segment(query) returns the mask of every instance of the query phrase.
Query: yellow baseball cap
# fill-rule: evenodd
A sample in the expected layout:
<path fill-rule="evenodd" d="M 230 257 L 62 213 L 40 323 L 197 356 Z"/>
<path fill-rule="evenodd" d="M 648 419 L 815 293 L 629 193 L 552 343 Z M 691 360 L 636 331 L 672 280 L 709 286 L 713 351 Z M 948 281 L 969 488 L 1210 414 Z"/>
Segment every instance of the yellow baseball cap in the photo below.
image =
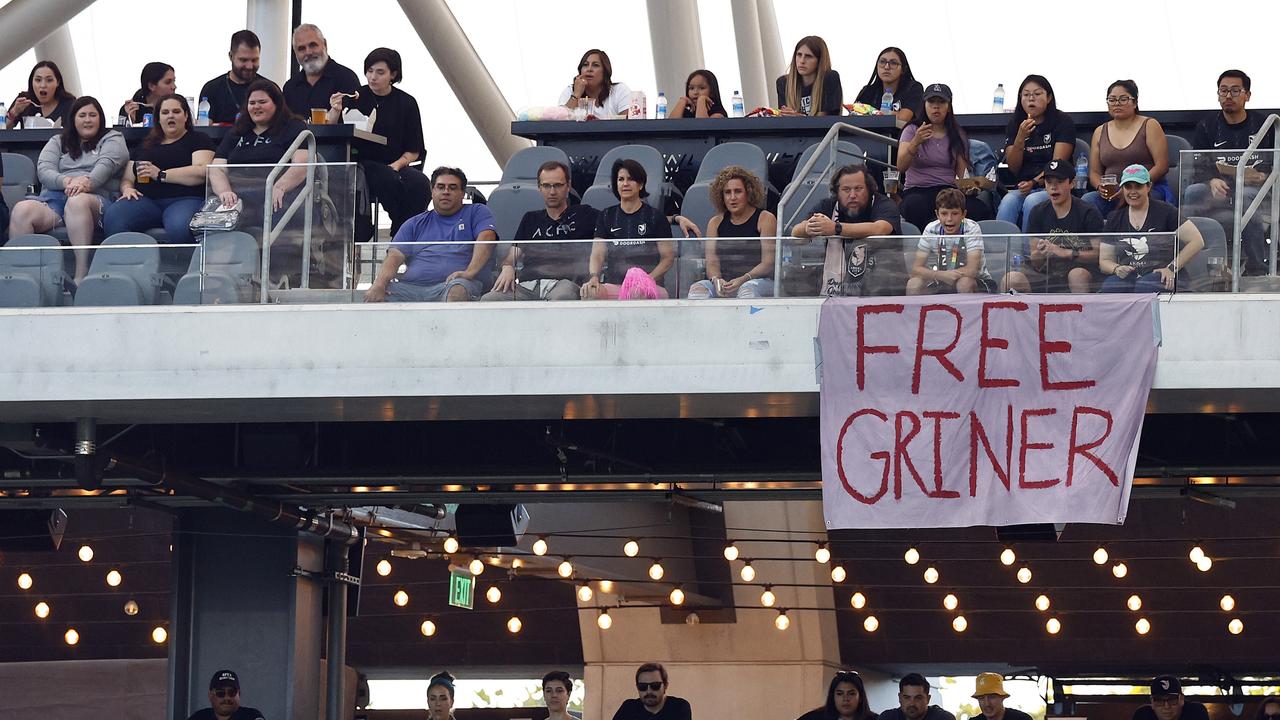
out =
<path fill-rule="evenodd" d="M 975 690 L 972 697 L 977 698 L 984 695 L 993 694 L 1008 698 L 1009 694 L 1003 690 L 1003 680 L 1002 675 L 992 672 L 984 672 L 977 676 L 975 684 Z"/>

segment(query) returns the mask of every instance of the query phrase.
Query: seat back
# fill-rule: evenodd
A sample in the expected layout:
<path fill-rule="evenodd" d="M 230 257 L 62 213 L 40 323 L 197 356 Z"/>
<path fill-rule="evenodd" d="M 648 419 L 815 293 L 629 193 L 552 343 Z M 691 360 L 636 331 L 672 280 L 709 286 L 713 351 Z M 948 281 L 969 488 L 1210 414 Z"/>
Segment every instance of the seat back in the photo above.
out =
<path fill-rule="evenodd" d="M 94 255 L 88 274 L 77 288 L 75 306 L 150 305 L 156 303 L 158 293 L 159 249 L 154 239 L 142 232 L 122 232 L 106 238 Z"/>
<path fill-rule="evenodd" d="M 0 190 L 6 203 L 11 209 L 28 194 L 28 187 L 36 183 L 36 170 L 34 162 L 25 155 L 3 152 L 2 162 L 4 170 L 3 175 L 3 186 Z"/>
<path fill-rule="evenodd" d="M 208 233 L 201 245 L 193 254 L 186 273 L 178 282 L 174 292 L 174 304 L 226 304 L 252 301 L 253 284 L 257 281 L 260 269 L 261 255 L 256 239 L 246 233 L 238 231 Z"/>
<path fill-rule="evenodd" d="M 583 196 L 582 202 L 600 210 L 618 203 L 612 192 L 611 170 L 614 163 L 620 159 L 634 159 L 643 166 L 647 176 L 646 189 L 648 193 L 647 202 L 659 210 L 664 210 L 665 201 L 671 189 L 665 178 L 665 162 L 659 152 L 651 146 L 637 144 L 616 147 L 606 153 L 601 159 L 592 185 Z"/>
<path fill-rule="evenodd" d="M 1184 137 L 1174 134 L 1166 134 L 1168 155 L 1169 168 L 1174 169 L 1179 168 L 1180 164 L 1181 152 L 1193 149 L 1191 143 Z"/>
<path fill-rule="evenodd" d="M 63 253 L 59 242 L 49 235 L 31 234 L 12 238 L 0 252 L 0 307 L 28 307 L 53 306 L 62 304 L 65 275 L 63 269 Z M 29 250 L 13 250 L 19 247 L 33 249 Z"/>
<path fill-rule="evenodd" d="M 1007 269 L 1011 252 L 1010 247 L 1010 239 L 1002 236 L 987 237 L 984 229 L 983 248 L 983 258 L 988 271 L 995 283 L 999 285 Z"/>
<path fill-rule="evenodd" d="M 754 174 L 764 183 L 768 184 L 768 162 L 764 152 L 758 145 L 742 142 L 729 142 L 714 146 L 702 159 L 695 180 L 695 184 L 710 183 L 723 168 L 734 165 L 743 167 Z"/>
<path fill-rule="evenodd" d="M 522 219 L 527 212 L 544 210 L 546 206 L 541 194 L 532 182 L 521 180 L 513 183 L 501 185 L 492 192 L 489 198 L 488 205 L 494 216 L 496 229 L 499 241 L 494 248 L 492 261 L 495 269 L 500 268 L 509 251 Z"/>
<path fill-rule="evenodd" d="M 995 235 L 1019 235 L 1023 233 L 1019 226 L 1009 221 L 992 219 L 980 221 L 978 223 L 983 232 L 985 245 L 988 236 Z M 1003 242 L 1001 247 L 1007 249 L 1010 254 L 1023 254 L 1024 260 L 1029 251 L 1029 246 L 1025 238 L 1000 238 Z M 989 251 L 984 251 L 984 254 L 989 254 Z"/>
<path fill-rule="evenodd" d="M 1220 222 L 1212 218 L 1195 216 L 1187 218 L 1199 231 L 1204 241 L 1204 249 L 1191 258 L 1186 268 L 1191 288 L 1176 288 L 1180 290 L 1203 291 L 1209 290 L 1216 279 L 1210 276 L 1209 263 L 1211 259 L 1220 260 L 1223 267 L 1227 265 L 1229 255 L 1225 230 Z"/>
<path fill-rule="evenodd" d="M 538 168 L 545 162 L 557 160 L 570 167 L 568 155 L 561 148 L 546 146 L 535 146 L 522 149 L 510 158 L 503 170 L 500 184 L 505 184 L 523 181 L 531 185 L 536 185 Z"/>

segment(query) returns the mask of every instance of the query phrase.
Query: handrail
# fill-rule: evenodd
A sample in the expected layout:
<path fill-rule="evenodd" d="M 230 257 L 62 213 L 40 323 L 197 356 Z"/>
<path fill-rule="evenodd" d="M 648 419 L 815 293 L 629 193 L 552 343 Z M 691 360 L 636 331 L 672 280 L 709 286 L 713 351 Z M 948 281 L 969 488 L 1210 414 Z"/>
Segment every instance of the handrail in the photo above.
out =
<path fill-rule="evenodd" d="M 1240 278 L 1242 265 L 1241 254 L 1241 245 L 1245 224 L 1251 219 L 1266 196 L 1276 185 L 1279 168 L 1275 167 L 1275 159 L 1280 156 L 1280 135 L 1274 142 L 1273 166 L 1272 171 L 1247 209 L 1242 211 L 1244 199 L 1244 174 L 1246 163 L 1253 155 L 1269 131 L 1280 122 L 1280 115 L 1272 114 L 1266 120 L 1248 147 L 1241 155 L 1236 167 L 1234 214 L 1234 224 L 1232 236 L 1233 252 L 1232 292 L 1239 292 Z M 1271 210 L 1271 226 L 1274 232 L 1275 228 L 1280 227 L 1280 205 L 1272 197 Z M 1277 243 L 1271 242 L 1269 271 L 1272 276 L 1277 275 Z"/>
<path fill-rule="evenodd" d="M 302 288 L 309 288 L 310 262 L 310 251 L 313 205 L 310 201 L 314 188 L 315 169 L 317 162 L 316 138 L 310 130 L 304 130 L 290 145 L 268 175 L 264 185 L 264 200 L 261 270 L 260 282 L 261 286 L 260 302 L 264 304 L 268 301 L 270 266 L 270 246 L 293 217 L 300 203 L 305 203 L 302 257 Z M 307 176 L 305 186 L 282 215 L 280 223 L 273 229 L 272 190 L 277 179 L 292 163 L 292 155 L 305 141 L 308 145 Z"/>

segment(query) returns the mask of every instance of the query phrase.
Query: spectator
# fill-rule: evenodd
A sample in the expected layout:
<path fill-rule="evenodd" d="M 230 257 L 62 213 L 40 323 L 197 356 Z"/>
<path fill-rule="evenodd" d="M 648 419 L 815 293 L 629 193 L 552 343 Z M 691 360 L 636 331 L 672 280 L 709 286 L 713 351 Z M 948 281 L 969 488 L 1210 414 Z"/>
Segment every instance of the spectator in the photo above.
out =
<path fill-rule="evenodd" d="M 1125 167 L 1120 179 L 1120 196 L 1128 206 L 1119 208 L 1107 218 L 1103 228 L 1108 233 L 1126 234 L 1126 237 L 1104 237 L 1101 244 L 1099 264 L 1102 274 L 1107 276 L 1102 285 L 1101 292 L 1157 292 L 1175 289 L 1176 278 L 1186 282 L 1185 266 L 1205 245 L 1197 228 L 1189 220 L 1179 226 L 1177 208 L 1152 196 L 1150 171 L 1138 163 Z"/>
<path fill-rule="evenodd" d="M 142 125 L 145 114 L 152 114 L 155 120 L 159 99 L 168 95 L 176 94 L 176 81 L 173 66 L 162 62 L 155 61 L 146 63 L 140 74 L 140 87 L 129 100 L 123 104 L 117 114 L 126 117 L 132 125 Z"/>
<path fill-rule="evenodd" d="M 239 199 L 225 171 L 217 169 L 218 165 L 232 165 L 275 164 L 282 161 L 284 152 L 306 128 L 300 120 L 293 115 L 279 88 L 269 80 L 261 78 L 250 84 L 245 105 L 231 131 L 222 139 L 211 165 L 210 184 L 226 206 L 234 206 Z M 285 172 L 277 181 L 273 188 L 272 203 L 274 211 L 283 208 L 286 194 L 295 189 L 305 180 L 305 168 L 294 167 Z M 308 163 L 307 150 L 300 147 L 294 152 L 290 162 L 297 164 Z M 246 203 L 246 209 L 255 208 L 255 203 Z"/>
<path fill-rule="evenodd" d="M 426 155 L 420 110 L 416 98 L 394 85 L 402 80 L 402 62 L 399 52 L 388 48 L 376 48 L 365 58 L 364 67 L 367 84 L 359 89 L 357 98 L 351 99 L 338 92 L 330 98 L 329 123 L 339 122 L 343 107 L 355 108 L 366 116 L 377 113 L 372 132 L 387 138 L 384 145 L 360 139 L 354 140 L 354 148 L 372 195 L 386 209 L 391 220 L 391 233 L 393 237 L 405 221 L 425 211 L 431 185 L 425 175 L 411 164 Z"/>
<path fill-rule="evenodd" d="M 463 204 L 467 182 L 465 174 L 458 168 L 438 167 L 431 175 L 433 209 L 412 218 L 400 228 L 371 288 L 365 294 L 365 302 L 398 301 L 437 301 L 456 302 L 476 300 L 489 278 L 489 262 L 497 236 L 493 214 L 484 204 Z M 406 266 L 406 272 L 398 282 L 391 282 L 401 265 Z"/>
<path fill-rule="evenodd" d="M 581 284 L 585 281 L 592 244 L 584 242 L 536 243 L 513 245 L 502 263 L 501 270 L 490 291 L 481 297 L 481 301 L 518 300 L 575 300 L 581 296 Z M 515 240 L 573 240 L 584 241 L 594 238 L 598 220 L 598 211 L 588 205 L 569 205 L 571 182 L 570 168 L 560 161 L 552 160 L 540 166 L 537 173 L 538 187 L 547 208 L 542 211 L 530 211 L 524 215 L 515 235 Z M 517 264 L 522 258 L 524 267 L 517 274 Z"/>
<path fill-rule="evenodd" d="M 904 51 L 896 47 L 887 47 L 878 55 L 876 65 L 867 84 L 859 91 L 856 101 L 880 109 L 885 91 L 891 92 L 893 96 L 891 108 L 901 126 L 918 118 L 923 114 L 923 86 L 914 77 Z"/>
<path fill-rule="evenodd" d="M 5 127 L 12 129 L 18 121 L 25 117 L 40 116 L 60 124 L 77 97 L 65 88 L 60 70 L 56 63 L 47 60 L 36 63 L 29 75 L 27 89 L 19 93 L 7 110 Z"/>
<path fill-rule="evenodd" d="M 1138 89 L 1133 80 L 1117 80 L 1108 89 L 1106 101 L 1111 119 L 1094 130 L 1091 141 L 1089 178 L 1092 185 L 1099 190 L 1084 194 L 1084 199 L 1094 204 L 1105 217 L 1120 204 L 1119 191 L 1101 183 L 1104 176 L 1118 178 L 1127 165 L 1140 164 L 1148 169 L 1158 199 L 1171 203 L 1176 201 L 1164 180 L 1169 167 L 1167 141 L 1163 128 L 1157 120 L 1138 114 Z"/>
<path fill-rule="evenodd" d="M 453 710 L 455 699 L 455 677 L 447 671 L 443 671 L 430 678 L 427 692 L 428 714 L 428 720 L 454 720 Z"/>
<path fill-rule="evenodd" d="M 1280 720 L 1280 695 L 1272 695 L 1267 697 L 1259 704 L 1255 720 Z"/>
<path fill-rule="evenodd" d="M 9 209 L 6 201 L 2 194 L 0 197 L 0 247 L 7 243 L 8 239 Z M 0 185 L 2 185 L 4 172 L 3 167 L 3 156 L 0 152 Z"/>
<path fill-rule="evenodd" d="M 773 272 L 777 226 L 777 218 L 765 209 L 767 195 L 761 179 L 741 166 L 729 166 L 720 171 L 710 185 L 709 191 L 711 203 L 720 214 L 709 220 L 704 243 L 707 279 L 695 283 L 689 288 L 688 299 L 703 299 L 711 297 L 759 298 L 772 296 L 774 292 Z"/>
<path fill-rule="evenodd" d="M 61 133 L 49 139 L 40 153 L 37 165 L 37 174 L 43 189 L 38 198 L 21 201 L 13 208 L 9 226 L 9 237 L 50 231 L 60 223 L 65 223 L 70 244 L 77 247 L 74 279 L 78 283 L 88 273 L 89 253 L 87 247 L 93 243 L 96 226 L 100 226 L 104 210 L 111 204 L 113 194 L 118 188 L 120 174 L 129 158 L 128 149 L 120 132 L 105 127 L 102 106 L 94 97 L 84 96 L 74 101 L 67 115 L 68 123 Z"/>
<path fill-rule="evenodd" d="M 907 125 L 902 132 L 897 157 L 897 169 L 906 174 L 900 210 L 904 219 L 919 227 L 927 225 L 934 217 L 934 200 L 942 189 L 956 187 L 956 180 L 971 171 L 968 136 L 957 122 L 953 109 L 951 88 L 944 84 L 931 84 L 925 92 L 925 118 L 923 123 Z M 989 219 L 990 209 L 974 195 L 966 196 L 966 216 L 976 220 Z"/>
<path fill-rule="evenodd" d="M 1139 707 L 1133 714 L 1133 720 L 1208 720 L 1208 711 L 1202 703 L 1186 701 L 1178 678 L 1168 675 L 1162 675 L 1153 679 L 1150 690 L 1150 704 Z"/>
<path fill-rule="evenodd" d="M 728 114 L 722 102 L 717 78 L 710 70 L 700 69 L 691 73 L 686 80 L 684 95 L 677 100 L 669 115 L 669 119 L 698 118 L 726 118 Z"/>
<path fill-rule="evenodd" d="M 668 673 L 660 663 L 651 662 L 641 665 L 636 672 L 636 686 L 640 697 L 625 700 L 613 716 L 613 720 L 691 720 L 691 707 L 687 700 L 674 696 L 667 696 L 668 680 Z"/>
<path fill-rule="evenodd" d="M 1197 125 L 1192 142 L 1194 148 L 1211 152 L 1197 154 L 1198 161 L 1190 167 L 1184 179 L 1186 186 L 1182 200 L 1184 216 L 1206 216 L 1218 220 L 1227 231 L 1229 237 L 1233 235 L 1237 169 L 1241 156 L 1240 150 L 1248 148 L 1265 122 L 1265 114 L 1247 110 L 1246 105 L 1251 97 L 1251 78 L 1241 70 L 1226 70 L 1218 79 L 1217 97 L 1221 110 L 1202 119 Z M 1251 157 L 1243 172 L 1242 210 L 1250 205 L 1273 168 L 1274 129 L 1262 142 L 1258 153 Z M 1242 235 L 1244 275 L 1264 274 L 1268 257 L 1265 234 L 1260 213 L 1245 225 Z"/>
<path fill-rule="evenodd" d="M 1070 116 L 1058 109 L 1053 88 L 1045 77 L 1032 74 L 1023 79 L 1018 91 L 1019 102 L 1007 126 L 1005 145 L 1005 161 L 1017 180 L 1016 188 L 1010 188 L 1001 201 L 995 217 L 1021 226 L 1026 231 L 1026 220 L 1035 207 L 1047 201 L 1048 197 L 1042 187 L 1041 169 L 1052 160 L 1059 159 L 1071 160 L 1075 146 L 1075 126 Z"/>
<path fill-rule="evenodd" d="M 863 681 L 858 673 L 853 671 L 837 671 L 829 685 L 825 705 L 802 715 L 798 720 L 874 720 L 878 715 L 870 710 Z"/>
<path fill-rule="evenodd" d="M 580 720 L 568 711 L 568 707 L 572 690 L 572 680 L 569 674 L 563 671 L 553 671 L 546 674 L 542 680 L 543 698 L 548 711 L 547 720 Z"/>
<path fill-rule="evenodd" d="M 265 79 L 259 73 L 261 43 L 257 35 L 248 29 L 235 32 L 231 37 L 228 55 L 231 63 L 231 70 L 204 83 L 197 102 L 206 98 L 210 103 L 209 115 L 210 122 L 216 124 L 229 124 L 234 122 L 247 97 L 248 88 L 256 79 Z"/>
<path fill-rule="evenodd" d="M 898 241 L 874 243 L 867 238 L 900 234 L 901 218 L 897 204 L 889 197 L 880 193 L 874 177 L 862 164 L 851 164 L 836 170 L 830 184 L 832 209 L 829 215 L 816 212 L 809 218 L 801 221 L 790 230 L 797 244 L 805 244 L 814 238 L 827 237 L 827 258 L 821 295 L 828 296 L 897 295 L 902 287 L 902 252 Z"/>
<path fill-rule="evenodd" d="M 590 100 L 595 116 L 610 118 L 627 115 L 630 107 L 631 90 L 624 84 L 612 81 L 612 64 L 606 52 L 599 49 L 590 49 L 584 53 L 577 68 L 578 72 L 571 83 L 560 95 L 559 104 L 575 110 L 580 103 Z"/>
<path fill-rule="evenodd" d="M 792 61 L 787 74 L 776 79 L 776 87 L 780 114 L 787 116 L 822 116 L 843 114 L 843 93 L 839 73 L 831 68 L 830 55 L 825 41 L 820 36 L 806 36 L 795 45 Z"/>
<path fill-rule="evenodd" d="M 985 720 L 1032 720 L 1031 716 L 1022 710 L 1011 708 L 1005 708 L 1004 703 L 1009 694 L 1003 689 L 1003 678 L 999 673 L 985 672 L 978 675 L 975 682 L 975 689 L 972 697 L 978 701 L 979 707 Z"/>
<path fill-rule="evenodd" d="M 1091 293 L 1098 280 L 1099 239 L 1095 234 L 1103 231 L 1103 219 L 1094 206 L 1073 196 L 1074 168 L 1070 160 L 1053 160 L 1046 165 L 1042 173 L 1049 202 L 1038 205 L 1029 216 L 1027 232 L 1038 237 L 1033 240 L 1027 254 L 1028 267 L 1006 272 L 1002 281 L 1002 290 L 1014 289 L 1023 292 L 1031 292 L 1033 288 L 1050 292 Z"/>
<path fill-rule="evenodd" d="M 887 710 L 879 714 L 879 720 L 955 720 L 952 714 L 936 705 L 930 705 L 930 685 L 924 677 L 917 673 L 910 673 L 901 679 L 899 685 L 900 689 L 899 698 L 900 707 Z"/>
<path fill-rule="evenodd" d="M 328 54 L 327 41 L 318 27 L 314 24 L 304 23 L 295 28 L 292 38 L 293 49 L 301 70 L 288 79 L 283 88 L 283 92 L 286 103 L 294 112 L 307 116 L 311 109 L 326 109 L 330 107 L 330 99 L 334 93 L 353 93 L 359 86 L 358 78 L 352 70 L 332 60 Z"/>
<path fill-rule="evenodd" d="M 213 676 L 210 682 L 208 696 L 211 707 L 199 710 L 189 716 L 188 720 L 264 720 L 262 713 L 258 709 L 240 706 L 240 685 L 237 674 L 230 670 L 219 670 Z"/>
<path fill-rule="evenodd" d="M 918 242 L 916 255 L 906 289 L 908 295 L 952 293 L 994 292 L 995 286 L 985 264 L 982 231 L 978 223 L 965 217 L 965 197 L 957 188 L 946 188 L 937 194 L 935 205 L 937 219 L 926 226 Z"/>
<path fill-rule="evenodd" d="M 191 110 L 184 96 L 170 95 L 158 100 L 159 116 L 142 145 L 132 152 L 133 163 L 127 164 L 121 184 L 121 198 L 106 210 L 103 222 L 107 236 L 124 231 L 142 231 L 159 226 L 164 226 L 167 240 L 174 243 L 196 242 L 188 226 L 192 217 L 204 204 L 207 165 L 213 160 L 215 146 L 212 139 L 202 133 L 193 131 Z"/>
<path fill-rule="evenodd" d="M 621 285 L 630 268 L 640 268 L 652 279 L 659 297 L 666 298 L 669 293 L 661 286 L 665 274 L 674 264 L 676 254 L 669 220 L 643 199 L 649 195 L 646 189 L 647 173 L 640 163 L 631 159 L 618 159 L 613 165 L 611 171 L 613 193 L 620 203 L 604 209 L 599 216 L 595 233 L 596 238 L 589 261 L 589 276 L 581 291 L 583 299 L 619 299 Z M 607 268 L 607 278 L 615 282 L 602 283 L 602 272 Z"/>

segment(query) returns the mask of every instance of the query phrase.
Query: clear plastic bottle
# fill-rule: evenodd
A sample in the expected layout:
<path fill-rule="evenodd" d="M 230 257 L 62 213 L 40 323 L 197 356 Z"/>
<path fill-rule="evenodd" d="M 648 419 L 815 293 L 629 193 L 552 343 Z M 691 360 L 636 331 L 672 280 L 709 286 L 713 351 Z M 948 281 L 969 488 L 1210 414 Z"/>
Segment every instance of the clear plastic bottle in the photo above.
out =
<path fill-rule="evenodd" d="M 1088 177 L 1089 161 L 1088 156 L 1084 153 L 1079 153 L 1076 158 L 1074 185 L 1074 189 L 1080 191 L 1088 190 Z"/>
<path fill-rule="evenodd" d="M 663 92 L 659 92 L 658 95 L 655 107 L 655 119 L 665 119 L 667 116 L 667 100 Z"/>
<path fill-rule="evenodd" d="M 745 109 L 744 100 L 739 90 L 735 90 L 732 97 L 731 106 L 732 111 L 731 116 L 737 118 L 743 117 L 745 113 Z"/>
<path fill-rule="evenodd" d="M 0 129 L 7 129 L 7 107 L 6 102 L 0 101 Z"/>
<path fill-rule="evenodd" d="M 196 126 L 210 126 L 210 121 L 209 115 L 210 111 L 210 104 L 207 97 L 202 97 L 198 107 L 198 111 L 195 123 Z"/>
<path fill-rule="evenodd" d="M 879 109 L 880 113 L 885 114 L 891 113 L 894 100 L 894 96 L 892 92 L 886 89 L 882 96 Z"/>
<path fill-rule="evenodd" d="M 1006 93 L 1003 84 L 998 84 L 993 96 L 992 113 L 1004 113 L 1005 97 Z"/>

